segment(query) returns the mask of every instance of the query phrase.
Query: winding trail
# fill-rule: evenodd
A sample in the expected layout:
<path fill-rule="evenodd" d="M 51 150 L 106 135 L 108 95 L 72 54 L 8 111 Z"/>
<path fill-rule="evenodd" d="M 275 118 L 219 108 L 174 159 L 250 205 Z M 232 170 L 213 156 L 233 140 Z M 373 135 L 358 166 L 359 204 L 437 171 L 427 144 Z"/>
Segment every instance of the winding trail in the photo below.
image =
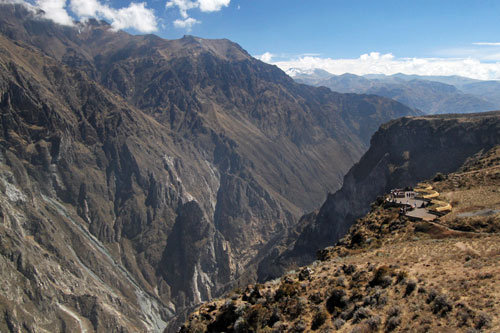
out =
<path fill-rule="evenodd" d="M 425 199 L 433 199 L 439 197 L 439 192 L 435 191 L 432 186 L 428 184 L 423 183 L 418 185 L 420 186 L 414 190 L 416 191 L 414 192 L 421 193 L 428 193 L 421 196 Z M 435 209 L 438 212 L 450 211 L 452 210 L 452 206 L 448 203 L 440 200 L 432 200 L 431 203 L 440 206 Z"/>
<path fill-rule="evenodd" d="M 432 186 L 424 183 L 420 183 L 414 192 L 421 194 L 421 197 L 413 197 L 415 196 L 407 197 L 405 194 L 405 197 L 398 197 L 394 198 L 394 201 L 400 204 L 414 207 L 413 209 L 406 212 L 405 213 L 406 216 L 426 221 L 434 221 L 437 217 L 437 215 L 432 213 L 429 209 L 423 206 L 427 205 L 428 200 L 430 200 L 431 204 L 439 206 L 433 209 L 433 211 L 438 212 L 444 212 L 451 211 L 452 207 L 449 203 L 440 200 L 434 199 L 440 196 L 439 192 L 435 191 Z"/>

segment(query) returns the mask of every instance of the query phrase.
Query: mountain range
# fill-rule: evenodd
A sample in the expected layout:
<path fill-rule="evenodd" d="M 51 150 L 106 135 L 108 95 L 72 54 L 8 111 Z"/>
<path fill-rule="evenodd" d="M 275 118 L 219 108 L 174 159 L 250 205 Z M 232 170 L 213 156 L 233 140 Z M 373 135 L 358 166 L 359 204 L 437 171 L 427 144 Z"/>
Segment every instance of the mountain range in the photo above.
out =
<path fill-rule="evenodd" d="M 495 110 L 500 108 L 500 82 L 476 80 L 457 76 L 425 76 L 400 74 L 388 75 L 370 75 L 360 76 L 352 74 L 334 75 L 322 70 L 315 70 L 311 74 L 293 70 L 295 81 L 316 86 L 324 86 L 341 93 L 354 93 L 373 94 L 391 98 L 411 107 L 418 109 L 427 114 L 462 113 L 469 113 Z"/>
<path fill-rule="evenodd" d="M 422 114 L 396 101 L 373 95 L 342 94 L 298 83 L 276 67 L 254 59 L 238 45 L 227 40 L 207 40 L 191 36 L 169 41 L 153 35 L 136 36 L 112 29 L 107 23 L 94 20 L 68 27 L 58 25 L 19 5 L 1 5 L 0 12 L 0 274 L 2 281 L 0 331 L 60 331 L 135 332 L 174 330 L 176 324 L 193 306 L 213 298 L 235 286 L 267 276 L 268 266 L 285 250 L 279 246 L 297 238 L 302 215 L 320 206 L 327 193 L 340 189 L 342 177 L 367 149 L 372 135 L 380 125 L 392 119 Z"/>
<path fill-rule="evenodd" d="M 458 77 L 372 76 L 335 76 L 322 72 L 314 72 L 313 86 L 297 82 L 280 69 L 253 58 L 243 48 L 228 40 L 209 40 L 191 36 L 169 41 L 153 35 L 136 36 L 112 29 L 106 22 L 93 20 L 70 27 L 60 26 L 21 5 L 0 4 L 0 292 L 0 332 L 174 332 L 194 308 L 233 290 L 233 299 L 216 301 L 197 310 L 183 330 L 231 331 L 240 317 L 242 331 L 270 330 L 279 321 L 278 331 L 336 325 L 328 316 L 340 316 L 350 329 L 372 317 L 377 308 L 389 311 L 383 304 L 368 302 L 360 312 L 364 296 L 376 299 L 376 275 L 400 274 L 396 266 L 410 263 L 405 251 L 400 262 L 377 260 L 392 267 L 374 266 L 355 276 L 363 259 L 395 255 L 392 245 L 404 246 L 415 237 L 456 236 L 459 231 L 475 232 L 470 237 L 496 237 L 497 191 L 488 182 L 497 182 L 498 148 L 500 144 L 500 112 L 461 113 L 495 108 L 496 83 Z M 393 189 L 432 181 L 457 210 L 442 220 L 446 228 L 426 225 L 417 228 L 392 210 L 386 211 L 378 197 Z M 330 307 L 331 291 L 314 296 L 312 290 L 331 274 L 343 275 L 350 301 Z M 312 262 L 318 250 L 322 261 L 337 260 L 334 267 L 326 263 L 293 273 L 268 284 L 269 300 L 257 286 L 235 293 L 250 284 L 280 277 L 286 271 Z M 426 311 L 434 310 L 408 298 L 404 309 L 386 319 L 400 317 L 399 328 L 411 330 L 410 308 L 419 306 Z M 481 328 L 494 324 L 476 324 L 482 304 L 469 302 L 462 307 L 475 315 L 464 320 Z M 400 295 L 407 293 L 391 281 L 384 295 L 395 306 Z M 485 208 L 493 211 L 492 220 L 461 220 L 459 214 L 481 214 Z M 477 261 L 477 267 L 488 267 L 483 255 L 470 253 Z M 461 315 L 459 304 L 452 304 L 454 319 Z M 454 114 L 424 115 L 420 110 L 433 113 L 452 110 Z M 342 92 L 334 92 L 321 81 L 337 85 Z M 298 308 L 310 310 L 301 317 L 293 315 Z M 410 279 L 403 276 L 399 282 L 407 288 Z M 427 277 L 410 271 L 411 275 L 423 281 Z M 421 327 L 439 327 L 439 320 Z M 393 99 L 376 95 L 377 88 Z M 268 309 L 276 309 L 267 319 Z"/>

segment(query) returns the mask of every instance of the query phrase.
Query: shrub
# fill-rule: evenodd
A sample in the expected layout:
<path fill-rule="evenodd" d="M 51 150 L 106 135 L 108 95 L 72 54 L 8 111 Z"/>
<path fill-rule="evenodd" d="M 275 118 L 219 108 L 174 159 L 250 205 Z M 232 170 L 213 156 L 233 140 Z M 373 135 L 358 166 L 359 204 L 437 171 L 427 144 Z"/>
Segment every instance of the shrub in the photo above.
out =
<path fill-rule="evenodd" d="M 313 270 L 308 267 L 307 267 L 303 269 L 302 269 L 299 274 L 299 281 L 309 280 L 311 275 L 313 272 Z"/>
<path fill-rule="evenodd" d="M 283 313 L 287 315 L 289 318 L 294 319 L 298 318 L 303 312 L 306 307 L 307 303 L 307 301 L 305 298 L 301 297 L 299 298 L 295 297 L 293 298 L 287 299 L 284 305 Z"/>
<path fill-rule="evenodd" d="M 433 312 L 436 314 L 441 313 L 442 316 L 446 315 L 448 312 L 452 310 L 452 305 L 449 301 L 446 295 L 438 295 L 434 300 L 432 307 Z"/>
<path fill-rule="evenodd" d="M 356 323 L 360 322 L 364 319 L 366 319 L 370 317 L 370 313 L 366 308 L 362 307 L 361 307 L 355 311 L 353 317 L 353 323 Z"/>
<path fill-rule="evenodd" d="M 272 326 L 273 330 L 273 333 L 278 333 L 285 332 L 289 331 L 288 325 L 286 323 L 279 321 Z"/>
<path fill-rule="evenodd" d="M 485 313 L 481 313 L 476 317 L 475 322 L 475 328 L 478 329 L 489 328 L 490 324 L 491 324 L 491 320 L 490 316 Z"/>
<path fill-rule="evenodd" d="M 264 326 L 264 325 L 268 320 L 270 316 L 269 309 L 266 308 L 260 304 L 255 304 L 257 305 L 252 306 L 249 311 L 247 315 L 246 321 L 251 328 L 255 329 L 259 329 L 259 328 Z"/>
<path fill-rule="evenodd" d="M 346 275 L 349 275 L 355 272 L 356 271 L 356 267 L 354 265 L 350 264 L 351 265 L 343 265 L 342 269 Z"/>
<path fill-rule="evenodd" d="M 409 296 L 416 288 L 417 283 L 416 282 L 415 280 L 409 280 L 407 283 L 405 292 L 405 296 Z"/>
<path fill-rule="evenodd" d="M 245 333 L 249 332 L 250 327 L 244 318 L 241 317 L 236 320 L 236 321 L 233 328 L 235 333 Z"/>
<path fill-rule="evenodd" d="M 280 322 L 281 320 L 281 314 L 280 309 L 276 306 L 275 306 L 272 311 L 272 313 L 267 323 L 268 326 L 273 327 L 275 323 Z"/>
<path fill-rule="evenodd" d="M 391 317 L 387 320 L 386 325 L 386 331 L 390 332 L 397 328 L 401 323 L 401 320 L 399 316 L 395 316 L 397 317 Z"/>
<path fill-rule="evenodd" d="M 218 315 L 215 321 L 209 324 L 207 328 L 208 331 L 213 331 L 217 332 L 228 331 L 228 328 L 240 317 L 236 313 L 236 305 L 232 302 L 228 302 L 222 306 Z"/>
<path fill-rule="evenodd" d="M 300 286 L 297 282 L 283 282 L 280 286 L 276 292 L 275 296 L 275 300 L 279 300 L 284 297 L 289 297 L 293 296 L 297 294 Z"/>
<path fill-rule="evenodd" d="M 457 314 L 458 326 L 460 327 L 465 326 L 469 326 L 469 320 L 473 319 L 472 318 L 472 314 L 470 312 L 465 309 L 461 309 Z"/>
<path fill-rule="evenodd" d="M 328 298 L 326 303 L 326 307 L 329 313 L 333 313 L 335 312 L 335 308 L 339 308 L 341 309 L 345 308 L 348 304 L 348 300 L 346 296 L 346 294 L 344 290 L 339 288 L 335 288 L 331 293 L 330 297 Z"/>
<path fill-rule="evenodd" d="M 337 318 L 334 322 L 333 324 L 335 329 L 338 330 L 345 324 L 345 321 L 343 319 L 339 318 Z"/>
<path fill-rule="evenodd" d="M 292 329 L 291 332 L 295 332 L 299 333 L 304 332 L 307 328 L 307 327 L 306 323 L 302 320 L 299 320 Z"/>
<path fill-rule="evenodd" d="M 374 287 L 375 286 L 379 285 L 385 287 L 386 287 L 392 283 L 392 280 L 389 275 L 392 271 L 389 267 L 384 265 L 376 269 L 370 282 L 370 286 Z"/>
<path fill-rule="evenodd" d="M 314 304 L 318 304 L 322 302 L 323 300 L 323 294 L 322 296 L 321 292 L 315 292 L 310 295 L 308 299 Z"/>
<path fill-rule="evenodd" d="M 365 275 L 367 275 L 367 271 L 365 270 L 357 270 L 352 276 L 352 281 L 358 282 L 364 279 Z"/>
<path fill-rule="evenodd" d="M 400 270 L 397 275 L 397 283 L 400 283 L 406 280 L 408 276 L 408 273 L 406 271 Z"/>
<path fill-rule="evenodd" d="M 389 308 L 388 313 L 387 311 L 388 318 L 395 317 L 399 316 L 401 314 L 401 310 L 396 306 L 391 306 L 393 307 Z"/>
<path fill-rule="evenodd" d="M 392 283 L 392 278 L 388 275 L 386 275 L 381 278 L 380 286 L 384 287 L 385 288 L 391 285 Z"/>
<path fill-rule="evenodd" d="M 369 296 L 365 296 L 363 299 L 363 306 L 370 306 L 375 305 L 377 301 L 375 297 Z"/>
<path fill-rule="evenodd" d="M 446 179 L 446 176 L 443 174 L 439 172 L 437 173 L 436 174 L 433 179 L 434 182 L 438 182 L 442 181 Z"/>
<path fill-rule="evenodd" d="M 436 298 L 438 294 L 436 290 L 435 289 L 431 289 L 428 294 L 427 300 L 426 301 L 428 304 L 432 302 Z"/>
<path fill-rule="evenodd" d="M 323 310 L 324 311 L 320 311 L 315 314 L 312 321 L 312 327 L 311 325 L 312 330 L 316 330 L 322 326 L 326 321 L 328 318 L 328 314 Z"/>
<path fill-rule="evenodd" d="M 381 320 L 380 316 L 374 316 L 366 320 L 366 323 L 368 327 L 369 327 L 371 331 L 377 331 L 379 326 L 380 326 L 381 322 Z"/>
<path fill-rule="evenodd" d="M 361 244 L 365 242 L 365 238 L 363 234 L 360 232 L 356 232 L 352 237 L 350 246 L 352 247 L 356 247 L 356 246 Z"/>
<path fill-rule="evenodd" d="M 345 287 L 345 278 L 343 276 L 339 276 L 336 281 L 336 284 L 341 287 Z"/>
<path fill-rule="evenodd" d="M 348 321 L 352 319 L 355 311 L 353 308 L 349 308 L 351 309 L 347 309 L 340 314 L 340 317 L 346 321 Z"/>

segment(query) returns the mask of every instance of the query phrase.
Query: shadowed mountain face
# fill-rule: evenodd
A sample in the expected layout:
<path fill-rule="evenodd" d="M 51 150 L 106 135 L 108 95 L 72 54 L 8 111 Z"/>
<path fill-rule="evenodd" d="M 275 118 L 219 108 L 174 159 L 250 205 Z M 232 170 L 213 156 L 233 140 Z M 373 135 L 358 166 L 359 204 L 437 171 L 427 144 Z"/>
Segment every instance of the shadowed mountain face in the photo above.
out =
<path fill-rule="evenodd" d="M 431 222 L 419 221 L 399 213 L 400 207 L 384 200 L 390 196 L 386 193 L 371 204 L 370 212 L 355 222 L 344 236 L 336 244 L 318 252 L 318 261 L 297 270 L 290 270 L 279 279 L 234 290 L 228 295 L 203 304 L 188 317 L 180 332 L 250 332 L 254 331 L 307 332 L 465 332 L 479 331 L 498 332 L 500 327 L 500 303 L 494 301 L 500 293 L 500 276 L 494 273 L 500 260 L 500 217 L 498 188 L 500 184 L 500 145 L 472 156 L 455 172 L 426 180 L 421 186 L 432 189 L 437 206 L 447 201 L 447 213 Z M 426 191 L 420 186 L 420 194 Z"/>
<path fill-rule="evenodd" d="M 496 110 L 500 107 L 499 99 L 500 85 L 497 81 L 482 81 L 456 77 L 439 77 L 397 74 L 389 76 L 379 75 L 358 76 L 353 74 L 333 75 L 326 76 L 324 72 L 309 75 L 301 74 L 294 77 L 299 82 L 320 86 L 324 86 L 341 93 L 356 93 L 373 94 L 394 99 L 404 104 L 422 111 L 427 114 L 460 113 L 466 113 Z"/>
<path fill-rule="evenodd" d="M 270 247 L 290 234 L 303 212 L 311 210 L 323 200 L 326 192 L 338 189 L 343 174 L 360 157 L 377 126 L 391 119 L 416 113 L 400 103 L 380 97 L 332 93 L 329 89 L 299 85 L 280 70 L 250 57 L 243 49 L 227 40 L 205 40 L 189 36 L 172 42 L 153 36 L 132 36 L 122 32 L 113 32 L 105 23 L 93 21 L 70 29 L 37 18 L 20 6 L 0 5 L 0 193 L 0 274 L 5 287 L 0 298 L 0 308 L 7 318 L 0 331 L 26 326 L 33 330 L 142 331 L 162 331 L 170 319 L 195 304 L 220 294 L 237 283 L 257 279 L 256 268 Z"/>

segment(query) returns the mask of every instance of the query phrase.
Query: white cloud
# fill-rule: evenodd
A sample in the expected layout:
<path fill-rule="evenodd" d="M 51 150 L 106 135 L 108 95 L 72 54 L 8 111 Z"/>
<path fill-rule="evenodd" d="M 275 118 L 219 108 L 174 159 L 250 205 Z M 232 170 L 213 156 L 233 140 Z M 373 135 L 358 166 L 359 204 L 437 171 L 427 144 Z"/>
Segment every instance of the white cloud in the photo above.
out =
<path fill-rule="evenodd" d="M 117 10 L 112 25 L 117 29 L 122 29 L 133 28 L 141 32 L 146 32 L 150 33 L 158 30 L 156 17 L 152 9 L 146 8 L 146 3 L 131 3 L 128 7 Z"/>
<path fill-rule="evenodd" d="M 199 7 L 199 3 L 197 1 L 185 0 L 170 0 L 172 1 L 167 1 L 166 6 L 167 8 L 178 7 L 179 9 L 180 14 L 182 18 L 186 19 L 190 16 L 187 13 L 188 10 Z"/>
<path fill-rule="evenodd" d="M 273 54 L 269 52 L 265 52 L 264 54 L 254 57 L 262 61 L 267 63 L 271 63 L 272 59 L 274 56 Z"/>
<path fill-rule="evenodd" d="M 69 0 L 69 6 L 67 0 L 35 0 L 34 6 L 26 1 L 20 0 L 0 0 L 0 3 L 20 3 L 31 9 L 38 8 L 44 11 L 43 17 L 51 20 L 59 24 L 72 26 L 74 24 L 73 19 L 68 12 L 68 8 L 79 19 L 84 21 L 90 18 L 102 19 L 109 20 L 115 30 L 132 28 L 140 32 L 148 33 L 158 30 L 158 22 L 153 10 L 146 8 L 146 2 L 139 3 L 131 2 L 128 7 L 117 9 L 112 8 L 104 4 L 97 0 Z"/>
<path fill-rule="evenodd" d="M 197 0 L 198 4 L 199 2 L 199 7 L 202 12 L 209 12 L 218 11 L 222 9 L 223 7 L 227 7 L 230 3 L 231 0 Z"/>
<path fill-rule="evenodd" d="M 147 33 L 152 32 L 157 30 L 157 20 L 153 10 L 146 8 L 146 2 L 138 3 L 132 2 L 129 6 L 118 9 L 111 8 L 107 4 L 103 4 L 97 0 L 70 0 L 70 10 L 74 13 L 81 19 L 96 18 L 109 20 L 114 29 L 125 29 L 132 28 L 138 31 Z"/>
<path fill-rule="evenodd" d="M 322 69 L 334 74 L 340 75 L 346 73 L 351 73 L 359 75 L 370 74 L 384 74 L 389 75 L 399 73 L 425 75 L 459 75 L 472 78 L 481 79 L 500 79 L 500 62 L 483 62 L 476 58 L 398 58 L 391 54 L 381 54 L 377 52 L 362 55 L 358 58 L 344 59 L 325 58 L 313 56 L 303 56 L 292 59 L 281 61 L 272 61 L 272 57 L 268 62 L 276 65 L 292 76 L 301 72 L 312 72 L 316 69 Z M 266 61 L 262 56 L 259 59 Z"/>
<path fill-rule="evenodd" d="M 193 25 L 201 23 L 201 22 L 193 18 L 189 17 L 183 20 L 179 19 L 178 19 L 173 22 L 174 26 L 178 28 L 182 28 L 187 30 L 189 31 L 191 30 Z"/>
<path fill-rule="evenodd" d="M 66 25 L 70 26 L 74 25 L 73 20 L 67 12 L 65 8 L 66 6 L 66 0 L 36 0 L 36 6 L 44 11 L 44 17 L 62 25 Z"/>
<path fill-rule="evenodd" d="M 473 45 L 482 46 L 500 46 L 500 42 L 477 42 L 473 43 Z"/>
<path fill-rule="evenodd" d="M 440 50 L 436 53 L 436 56 L 442 58 L 460 58 L 462 59 L 467 58 L 476 59 L 482 62 L 495 62 L 500 61 L 500 44 L 496 46 L 493 42 L 486 45 L 477 45 L 477 43 L 469 47 L 452 48 Z"/>
<path fill-rule="evenodd" d="M 231 0 L 170 0 L 166 2 L 166 8 L 173 8 L 177 7 L 181 16 L 183 20 L 178 19 L 174 21 L 174 26 L 181 28 L 186 28 L 190 30 L 194 24 L 202 23 L 201 21 L 194 19 L 189 16 L 188 11 L 189 10 L 197 8 L 203 12 L 211 12 L 220 11 L 223 7 L 227 7 L 230 3 Z"/>

